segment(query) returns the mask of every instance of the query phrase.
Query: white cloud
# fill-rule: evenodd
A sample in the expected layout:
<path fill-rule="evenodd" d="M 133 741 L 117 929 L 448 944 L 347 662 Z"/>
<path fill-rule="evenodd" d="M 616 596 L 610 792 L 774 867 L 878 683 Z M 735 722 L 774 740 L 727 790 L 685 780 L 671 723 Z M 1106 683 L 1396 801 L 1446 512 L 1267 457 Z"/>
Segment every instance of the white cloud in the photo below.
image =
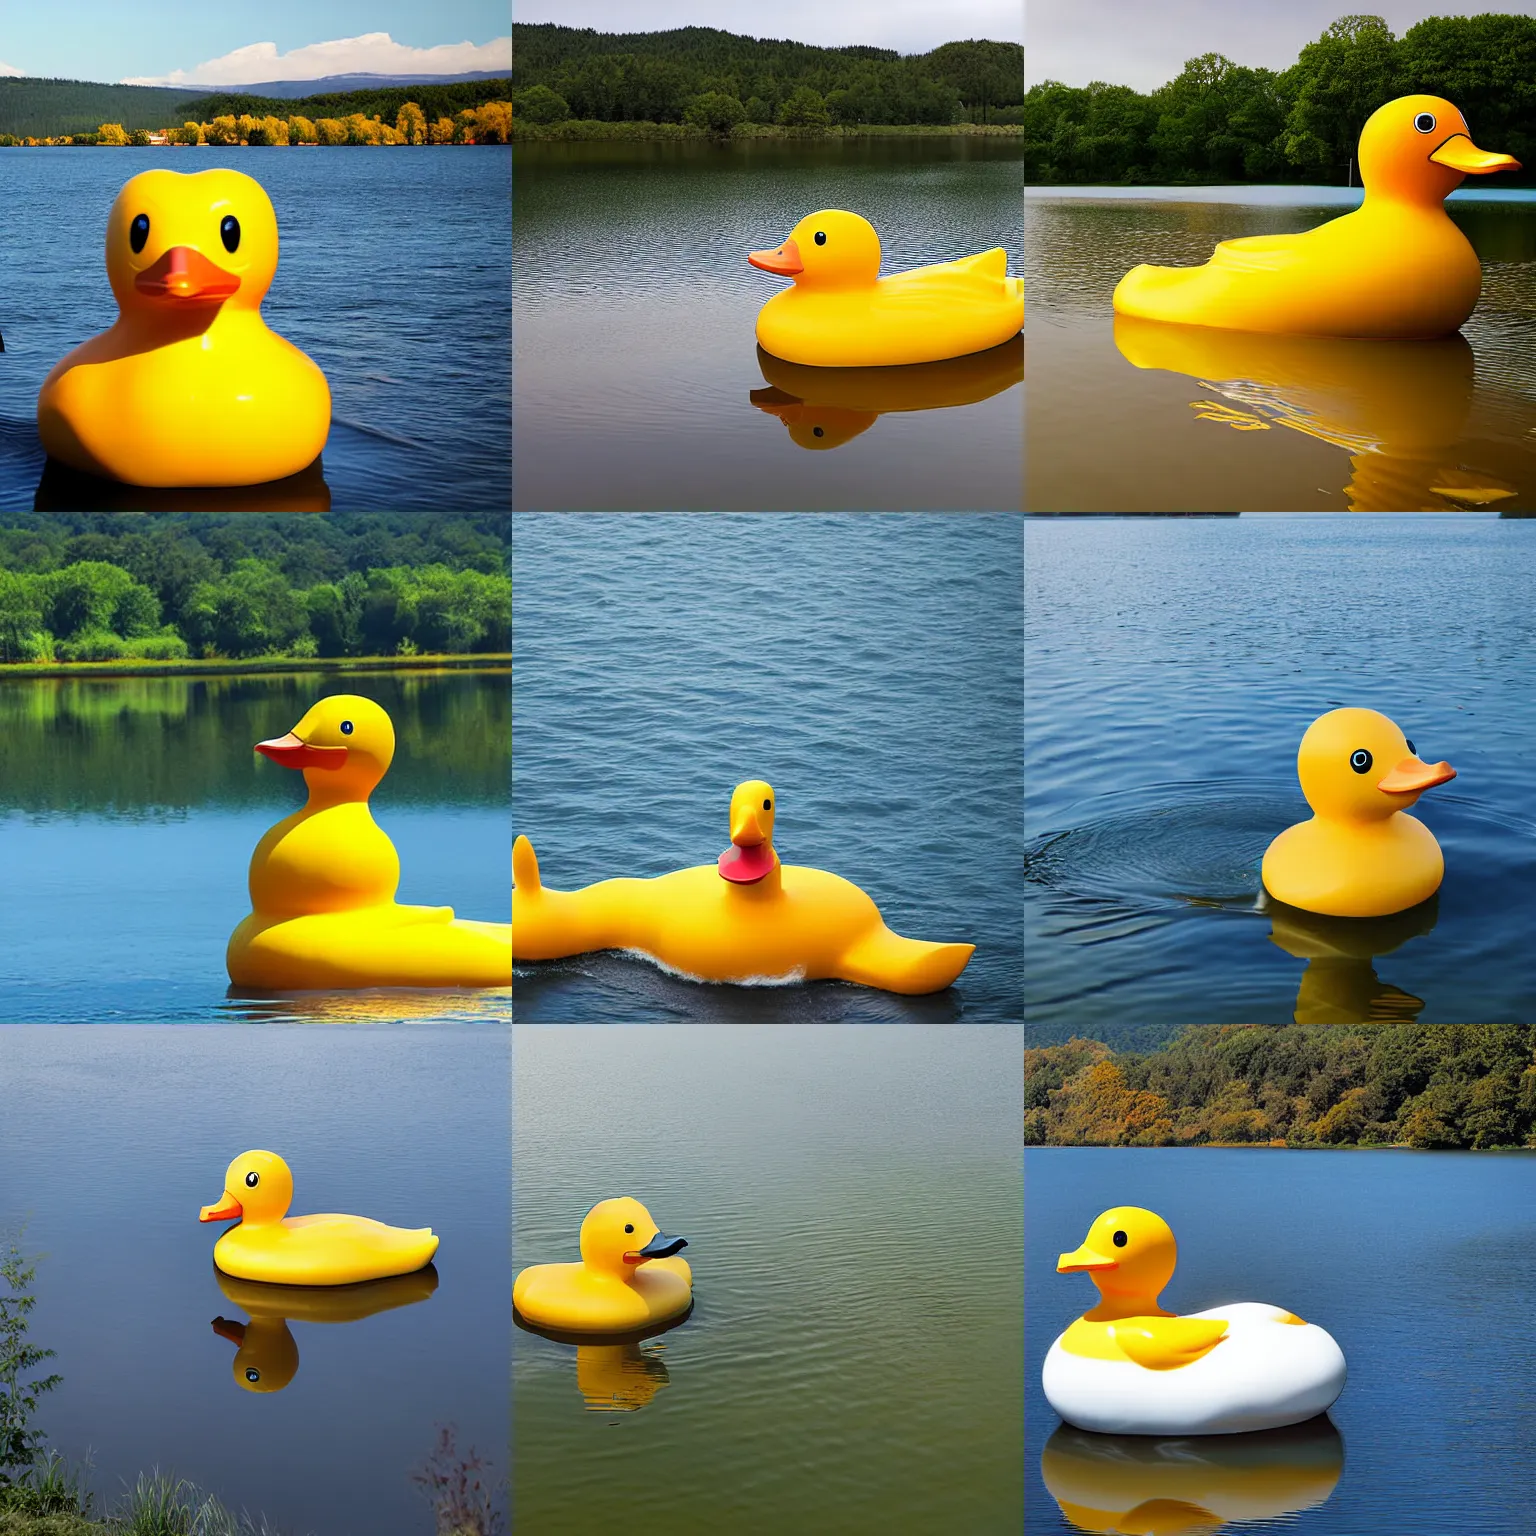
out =
<path fill-rule="evenodd" d="M 23 76 L 26 72 L 0 60 L 0 75 L 19 76 Z"/>
<path fill-rule="evenodd" d="M 120 83 L 138 85 L 205 85 L 232 86 L 271 81 L 304 80 L 339 74 L 455 74 L 486 70 L 511 71 L 511 36 L 476 45 L 469 42 L 416 48 L 394 42 L 387 32 L 305 45 L 282 55 L 273 42 L 254 43 L 187 70 L 178 69 L 165 76 L 127 78 Z"/>

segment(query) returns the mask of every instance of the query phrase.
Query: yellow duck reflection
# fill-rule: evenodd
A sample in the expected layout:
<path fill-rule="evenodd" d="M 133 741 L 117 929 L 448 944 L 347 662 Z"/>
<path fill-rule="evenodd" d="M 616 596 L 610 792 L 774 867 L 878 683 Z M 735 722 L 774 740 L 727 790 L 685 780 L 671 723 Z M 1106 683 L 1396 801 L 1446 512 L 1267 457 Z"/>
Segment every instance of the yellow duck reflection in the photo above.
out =
<path fill-rule="evenodd" d="M 1119 352 L 1137 369 L 1182 373 L 1194 378 L 1206 396 L 1190 403 L 1201 417 L 1245 432 L 1287 427 L 1347 450 L 1353 475 L 1345 489 L 1350 511 L 1403 511 L 1463 509 L 1493 505 L 1518 493 L 1518 488 L 1491 475 L 1461 466 L 1462 436 L 1474 393 L 1474 357 L 1460 333 L 1424 341 L 1360 340 L 1242 332 L 1116 316 L 1114 335 Z"/>
<path fill-rule="evenodd" d="M 799 448 L 815 451 L 838 447 L 871 428 L 882 414 L 958 407 L 979 403 L 1022 382 L 1024 375 L 1024 342 L 1022 333 L 989 350 L 943 361 L 914 365 L 849 368 L 816 367 L 788 362 L 758 348 L 757 359 L 768 388 L 751 390 L 750 401 L 757 408 L 780 419 Z"/>
<path fill-rule="evenodd" d="M 215 1269 L 218 1286 L 229 1301 L 249 1315 L 247 1323 L 218 1316 L 212 1323 L 213 1331 L 237 1346 L 232 1368 L 235 1382 L 246 1391 L 261 1393 L 280 1392 L 291 1382 L 299 1367 L 299 1350 L 288 1325 L 289 1321 L 332 1324 L 356 1322 L 377 1313 L 423 1302 L 435 1292 L 439 1281 L 435 1268 L 430 1265 L 411 1274 L 346 1286 L 324 1287 L 290 1286 L 240 1280 Z"/>
<path fill-rule="evenodd" d="M 1253 1521 L 1274 1521 L 1327 1502 L 1343 1471 L 1343 1440 L 1329 1419 L 1321 1416 L 1298 1426 L 1254 1433 L 1177 1440 L 1092 1434 L 1063 1425 L 1050 1436 L 1041 1457 L 1041 1477 L 1072 1529 L 1110 1536 L 1205 1536 Z"/>
<path fill-rule="evenodd" d="M 669 1371 L 661 1353 L 665 1346 L 648 1343 L 685 1322 L 688 1314 L 618 1338 L 595 1342 L 587 1335 L 534 1326 L 514 1310 L 514 1325 L 522 1331 L 574 1347 L 576 1388 L 589 1411 L 635 1412 L 647 1406 L 659 1392 L 670 1384 Z"/>

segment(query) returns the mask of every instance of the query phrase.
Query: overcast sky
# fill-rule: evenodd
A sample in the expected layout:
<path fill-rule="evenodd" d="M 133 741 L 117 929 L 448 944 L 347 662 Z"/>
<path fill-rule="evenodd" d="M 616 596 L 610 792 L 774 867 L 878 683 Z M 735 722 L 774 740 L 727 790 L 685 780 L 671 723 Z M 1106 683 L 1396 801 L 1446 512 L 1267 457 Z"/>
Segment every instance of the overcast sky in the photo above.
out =
<path fill-rule="evenodd" d="M 944 42 L 977 38 L 1020 42 L 1024 41 L 1024 0 L 823 0 L 651 0 L 513 0 L 513 21 L 521 23 L 551 22 L 612 32 L 662 31 L 688 26 L 706 26 L 749 36 L 791 40 L 825 46 L 872 45 L 909 53 L 926 52 Z"/>
<path fill-rule="evenodd" d="M 1294 62 L 1301 47 L 1318 37 L 1333 20 L 1350 13 L 1382 15 L 1397 36 L 1427 16 L 1471 15 L 1485 13 L 1536 14 L 1536 5 L 1515 0 L 1417 0 L 1242 0 L 1238 5 L 1229 0 L 1029 0 L 1025 74 L 1029 83 L 1052 79 L 1079 87 L 1097 80 L 1151 90 L 1177 75 L 1187 59 L 1209 52 L 1221 53 L 1242 65 L 1283 69 Z"/>

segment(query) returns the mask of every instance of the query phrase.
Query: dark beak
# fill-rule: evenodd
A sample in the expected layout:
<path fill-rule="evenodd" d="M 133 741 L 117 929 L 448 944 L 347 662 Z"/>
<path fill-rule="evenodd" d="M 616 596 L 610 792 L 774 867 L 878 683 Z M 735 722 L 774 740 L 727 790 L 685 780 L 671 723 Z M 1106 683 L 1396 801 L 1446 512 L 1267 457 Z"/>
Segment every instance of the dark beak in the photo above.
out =
<path fill-rule="evenodd" d="M 686 1239 L 679 1237 L 671 1237 L 659 1232 L 639 1253 L 641 1261 L 669 1257 L 674 1255 L 687 1245 Z"/>

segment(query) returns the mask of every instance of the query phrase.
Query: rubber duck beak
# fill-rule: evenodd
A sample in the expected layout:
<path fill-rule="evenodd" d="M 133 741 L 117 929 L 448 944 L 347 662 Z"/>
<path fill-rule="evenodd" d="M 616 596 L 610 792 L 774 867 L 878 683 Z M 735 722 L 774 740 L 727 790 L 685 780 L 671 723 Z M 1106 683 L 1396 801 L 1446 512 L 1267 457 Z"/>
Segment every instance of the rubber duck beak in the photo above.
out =
<path fill-rule="evenodd" d="M 246 1325 L 217 1316 L 211 1325 L 216 1334 L 240 1347 L 244 1344 Z"/>
<path fill-rule="evenodd" d="M 136 275 L 134 286 L 139 293 L 147 297 L 178 302 L 216 302 L 232 296 L 240 288 L 240 278 L 219 267 L 195 249 L 177 246 L 167 250 L 153 265 Z"/>
<path fill-rule="evenodd" d="M 789 237 L 775 250 L 756 251 L 748 254 L 749 264 L 778 276 L 793 277 L 805 271 L 804 266 L 796 241 Z"/>
<path fill-rule="evenodd" d="M 1057 1272 L 1062 1273 L 1109 1270 L 1117 1267 L 1117 1261 L 1103 1255 L 1085 1244 L 1077 1250 L 1061 1254 L 1058 1261 Z"/>
<path fill-rule="evenodd" d="M 291 731 L 282 737 L 258 742 L 254 749 L 283 766 L 294 769 L 318 768 L 323 769 L 339 769 L 345 762 L 348 753 L 346 747 L 328 747 L 308 744 Z"/>
<path fill-rule="evenodd" d="M 653 1259 L 671 1257 L 688 1245 L 686 1239 L 668 1236 L 658 1231 L 642 1249 L 624 1254 L 623 1259 L 626 1264 L 640 1265 Z"/>
<path fill-rule="evenodd" d="M 1430 160 L 1463 173 L 1478 175 L 1507 170 L 1521 170 L 1521 163 L 1509 155 L 1486 152 L 1479 149 L 1466 134 L 1457 133 L 1449 138 L 1429 155 Z"/>
<path fill-rule="evenodd" d="M 1410 755 L 1399 762 L 1378 781 L 1377 789 L 1389 794 L 1419 793 L 1456 777 L 1456 771 L 1446 760 L 1432 765 L 1424 762 L 1415 755 Z"/>
<path fill-rule="evenodd" d="M 243 1207 L 237 1198 L 226 1191 L 218 1204 L 202 1207 L 199 1216 L 199 1221 L 203 1223 L 243 1218 Z"/>

